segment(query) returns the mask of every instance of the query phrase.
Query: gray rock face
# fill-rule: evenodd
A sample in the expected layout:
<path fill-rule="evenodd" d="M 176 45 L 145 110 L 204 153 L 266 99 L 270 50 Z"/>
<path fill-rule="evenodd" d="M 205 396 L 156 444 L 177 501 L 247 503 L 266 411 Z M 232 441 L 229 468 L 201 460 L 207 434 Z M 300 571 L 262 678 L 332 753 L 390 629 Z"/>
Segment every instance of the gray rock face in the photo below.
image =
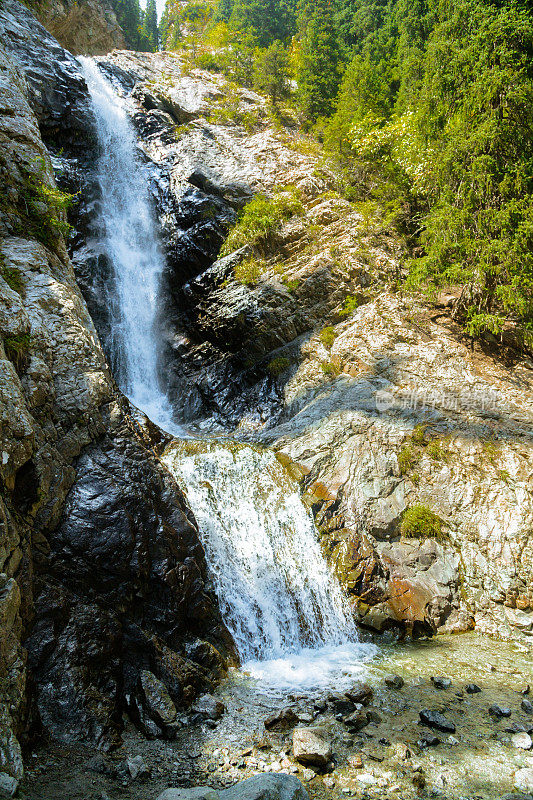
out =
<path fill-rule="evenodd" d="M 106 53 L 114 49 L 122 49 L 126 47 L 125 39 L 111 4 L 103 0 L 83 0 L 77 3 L 70 0 L 52 0 L 38 12 L 40 20 L 44 26 L 59 42 L 63 48 L 76 55 L 98 55 Z"/>
<path fill-rule="evenodd" d="M 315 766 L 319 768 L 326 768 L 332 757 L 332 744 L 330 735 L 326 728 L 318 726 L 313 727 L 304 727 L 295 729 L 293 735 L 293 751 L 295 759 L 303 764 Z"/>

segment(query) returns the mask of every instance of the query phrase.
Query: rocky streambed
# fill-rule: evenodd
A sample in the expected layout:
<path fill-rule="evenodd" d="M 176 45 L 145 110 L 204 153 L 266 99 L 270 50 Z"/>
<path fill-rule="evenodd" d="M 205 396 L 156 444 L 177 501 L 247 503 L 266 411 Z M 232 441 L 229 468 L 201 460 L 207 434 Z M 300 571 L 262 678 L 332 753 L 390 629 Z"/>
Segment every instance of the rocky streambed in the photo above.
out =
<path fill-rule="evenodd" d="M 299 692 L 272 689 L 235 669 L 213 697 L 198 702 L 188 714 L 179 716 L 171 739 L 147 741 L 131 725 L 127 725 L 122 748 L 106 756 L 86 748 L 49 746 L 37 752 L 26 773 L 24 789 L 27 800 L 127 800 L 154 800 L 171 786 L 182 791 L 163 795 L 166 800 L 184 800 L 198 795 L 184 791 L 196 786 L 209 786 L 219 791 L 256 775 L 275 774 L 298 777 L 311 797 L 412 798 L 423 796 L 456 799 L 526 797 L 533 791 L 533 709 L 528 685 L 532 682 L 531 651 L 519 644 L 489 642 L 472 633 L 410 643 L 381 644 L 378 655 L 363 667 L 360 680 L 343 689 Z M 296 797 L 292 783 L 273 786 L 250 785 L 249 797 Z M 153 715 L 161 714 L 163 699 L 154 697 Z"/>

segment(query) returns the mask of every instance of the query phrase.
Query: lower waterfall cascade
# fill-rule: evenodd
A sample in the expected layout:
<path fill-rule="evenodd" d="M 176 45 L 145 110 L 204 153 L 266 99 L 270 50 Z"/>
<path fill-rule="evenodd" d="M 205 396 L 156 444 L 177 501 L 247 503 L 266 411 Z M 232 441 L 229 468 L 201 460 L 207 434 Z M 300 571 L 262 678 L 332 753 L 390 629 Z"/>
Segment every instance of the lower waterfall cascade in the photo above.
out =
<path fill-rule="evenodd" d="M 374 646 L 359 643 L 345 596 L 323 557 L 312 517 L 303 504 L 297 487 L 272 452 L 241 444 L 183 439 L 184 433 L 174 422 L 170 403 L 160 387 L 157 368 L 157 300 L 164 259 L 158 243 L 157 225 L 150 204 L 148 178 L 140 163 L 135 132 L 128 115 L 127 102 L 118 96 L 93 59 L 81 58 L 96 120 L 99 147 L 98 174 L 101 196 L 98 226 L 99 244 L 113 266 L 113 280 L 108 290 L 113 330 L 112 342 L 108 343 L 118 384 L 131 401 L 155 423 L 177 438 L 166 450 L 163 461 L 183 488 L 198 525 L 208 564 L 224 619 L 234 638 L 244 671 L 272 688 L 337 686 L 362 670 L 362 663 L 376 652 Z"/>

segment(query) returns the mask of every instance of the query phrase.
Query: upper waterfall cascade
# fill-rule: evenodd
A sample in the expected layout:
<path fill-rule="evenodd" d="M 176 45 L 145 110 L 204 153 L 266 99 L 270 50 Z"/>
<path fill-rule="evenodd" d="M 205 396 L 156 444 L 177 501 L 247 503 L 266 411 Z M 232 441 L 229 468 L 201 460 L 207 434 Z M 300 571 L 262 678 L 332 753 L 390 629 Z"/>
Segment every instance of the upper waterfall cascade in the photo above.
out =
<path fill-rule="evenodd" d="M 156 221 L 151 207 L 148 180 L 139 156 L 135 131 L 129 118 L 125 101 L 118 96 L 92 59 L 80 57 L 96 120 L 99 151 L 97 175 L 101 193 L 97 235 L 100 248 L 113 266 L 113 282 L 108 288 L 107 303 L 110 315 L 112 339 L 108 347 L 115 377 L 121 389 L 137 407 L 162 428 L 176 435 L 182 433 L 172 419 L 172 408 L 160 385 L 157 367 L 157 341 L 156 326 L 158 289 L 165 262 L 158 241 Z"/>
<path fill-rule="evenodd" d="M 185 491 L 197 520 L 219 603 L 243 662 L 253 674 L 277 686 L 324 685 L 360 670 L 361 659 L 374 651 L 369 645 L 360 645 L 338 581 L 332 576 L 322 555 L 312 517 L 301 501 L 298 488 L 272 453 L 241 444 L 176 440 L 166 451 L 165 462 Z M 102 196 L 98 224 L 99 244 L 113 266 L 113 277 L 108 290 L 113 332 L 110 348 L 118 384 L 137 407 L 162 428 L 178 437 L 184 433 L 173 422 L 170 404 L 160 387 L 157 371 L 157 300 L 164 259 L 159 246 L 155 219 L 150 204 L 148 178 L 139 159 L 135 133 L 128 116 L 127 102 L 119 98 L 91 58 L 81 60 L 96 118 L 99 145 L 98 176 Z"/>

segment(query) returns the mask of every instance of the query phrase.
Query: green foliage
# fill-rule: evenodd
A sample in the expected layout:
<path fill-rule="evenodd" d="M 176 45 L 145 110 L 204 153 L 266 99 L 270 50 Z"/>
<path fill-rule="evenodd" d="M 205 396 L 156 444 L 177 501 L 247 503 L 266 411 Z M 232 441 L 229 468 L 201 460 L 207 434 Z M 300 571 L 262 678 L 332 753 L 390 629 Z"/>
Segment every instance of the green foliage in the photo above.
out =
<path fill-rule="evenodd" d="M 57 187 L 50 185 L 46 173 L 44 159 L 39 159 L 31 172 L 27 172 L 24 195 L 24 213 L 27 223 L 26 229 L 22 232 L 35 238 L 51 248 L 56 246 L 60 237 L 69 234 L 71 227 L 66 218 L 66 211 L 73 204 L 75 196 L 61 191 Z"/>
<path fill-rule="evenodd" d="M 427 539 L 432 538 L 438 541 L 443 539 L 443 521 L 431 510 L 427 506 L 421 505 L 414 505 L 404 511 L 401 519 L 400 528 L 401 535 L 407 538 Z"/>
<path fill-rule="evenodd" d="M 409 445 L 404 445 L 398 455 L 398 461 L 400 473 L 402 475 L 407 475 L 415 467 L 419 460 L 419 455 L 413 447 Z"/>
<path fill-rule="evenodd" d="M 111 0 L 111 4 L 124 34 L 128 47 L 137 51 L 150 51 L 150 43 L 146 37 L 143 28 L 143 19 L 144 15 L 138 0 Z"/>
<path fill-rule="evenodd" d="M 268 371 L 272 377 L 276 378 L 283 374 L 290 366 L 290 360 L 286 357 L 277 357 L 272 359 L 267 366 Z"/>
<path fill-rule="evenodd" d="M 428 455 L 432 460 L 445 462 L 449 460 L 450 455 L 448 450 L 444 446 L 442 441 L 437 438 L 434 438 L 427 444 L 426 451 Z"/>
<path fill-rule="evenodd" d="M 141 31 L 141 35 L 146 39 L 149 48 L 153 53 L 159 50 L 159 34 L 158 25 L 156 4 L 155 0 L 147 0 L 146 8 L 143 15 L 143 19 Z"/>
<path fill-rule="evenodd" d="M 351 295 L 347 295 L 344 301 L 341 309 L 338 313 L 338 317 L 345 318 L 352 315 L 354 312 L 361 304 L 361 299 L 359 296 Z"/>
<path fill-rule="evenodd" d="M 332 326 L 325 326 L 320 333 L 320 339 L 324 346 L 329 349 L 332 345 L 336 338 L 337 334 Z"/>
<path fill-rule="evenodd" d="M 324 374 L 325 375 L 331 378 L 336 378 L 340 373 L 339 366 L 332 362 L 325 362 L 321 364 L 321 368 Z"/>
<path fill-rule="evenodd" d="M 238 263 L 234 269 L 234 276 L 236 280 L 244 285 L 253 286 L 257 283 L 265 270 L 266 264 L 263 260 L 259 259 L 254 256 L 249 256 Z"/>
<path fill-rule="evenodd" d="M 320 117 L 329 115 L 333 109 L 341 78 L 341 53 L 336 29 L 332 4 L 327 0 L 317 0 L 311 11 L 307 5 L 301 9 L 299 21 L 301 27 L 305 29 L 298 49 L 296 63 L 296 78 L 298 86 L 298 99 L 304 113 L 313 123 Z"/>
<path fill-rule="evenodd" d="M 294 8 L 285 0 L 234 0 L 233 8 L 229 24 L 235 30 L 246 34 L 252 37 L 256 45 L 262 48 L 267 47 L 275 41 L 285 42 L 295 33 L 296 27 Z"/>
<path fill-rule="evenodd" d="M 29 360 L 29 351 L 31 339 L 29 334 L 16 334 L 18 335 L 5 336 L 3 340 L 4 348 L 6 356 L 14 364 L 17 373 L 22 374 L 26 368 Z"/>
<path fill-rule="evenodd" d="M 426 445 L 426 434 L 427 426 L 420 424 L 415 427 L 411 435 L 411 440 L 415 445 L 422 446 Z"/>
<path fill-rule="evenodd" d="M 226 255 L 246 245 L 252 245 L 259 248 L 265 247 L 269 239 L 284 222 L 302 211 L 302 204 L 295 190 L 285 190 L 274 193 L 270 198 L 260 194 L 256 195 L 245 208 L 236 224 L 229 234 L 222 248 L 221 254 Z"/>
<path fill-rule="evenodd" d="M 488 462 L 492 465 L 495 465 L 499 452 L 498 446 L 494 440 L 490 439 L 483 442 L 482 445 L 482 450 L 485 457 Z"/>
<path fill-rule="evenodd" d="M 458 0 L 452 4 L 449 0 L 345 0 L 338 14 L 344 45 L 350 47 L 353 55 L 343 80 L 336 111 L 324 134 L 327 147 L 336 157 L 356 195 L 375 198 L 386 205 L 395 224 L 411 244 L 422 245 L 409 265 L 408 288 L 433 290 L 444 285 L 463 285 L 463 292 L 454 313 L 472 336 L 499 335 L 509 321 L 520 325 L 525 345 L 533 346 L 533 104 L 533 17 L 530 3 L 513 0 Z"/>
<path fill-rule="evenodd" d="M 254 75 L 253 82 L 255 88 L 268 94 L 273 103 L 287 95 L 289 90 L 289 81 L 290 75 L 288 54 L 281 42 L 275 40 L 267 49 L 257 51 L 254 61 Z"/>

